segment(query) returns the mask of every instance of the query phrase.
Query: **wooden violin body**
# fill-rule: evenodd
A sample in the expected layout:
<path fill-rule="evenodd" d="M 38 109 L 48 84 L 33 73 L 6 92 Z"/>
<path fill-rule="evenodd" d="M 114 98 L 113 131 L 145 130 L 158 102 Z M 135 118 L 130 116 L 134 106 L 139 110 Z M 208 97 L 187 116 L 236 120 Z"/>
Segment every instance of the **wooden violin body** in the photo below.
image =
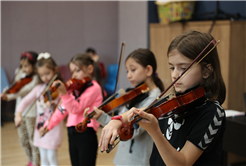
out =
<path fill-rule="evenodd" d="M 141 94 L 145 93 L 150 90 L 149 89 L 145 83 L 137 87 L 123 95 L 110 101 L 111 102 L 101 104 L 98 108 L 102 110 L 107 113 L 121 106 L 130 102 L 136 97 Z M 88 122 L 89 123 L 90 123 L 90 119 L 94 116 L 95 112 L 94 110 L 93 112 L 92 112 L 86 116 L 86 118 L 80 123 L 76 125 L 76 130 L 79 132 L 84 132 L 86 130 Z"/>
<path fill-rule="evenodd" d="M 166 118 L 171 117 L 182 114 L 185 109 L 189 107 L 193 104 L 198 100 L 205 96 L 206 94 L 204 87 L 197 87 L 199 88 L 189 91 L 189 92 L 179 96 L 175 97 L 170 100 L 165 101 L 167 100 L 165 98 L 161 99 L 155 104 L 151 107 L 146 110 L 145 111 L 154 115 L 157 119 L 160 117 L 164 117 Z M 135 119 L 120 129 L 118 133 L 121 141 L 126 141 L 132 138 L 134 130 L 133 125 L 137 122 L 140 117 L 138 116 L 134 118 Z"/>
<path fill-rule="evenodd" d="M 199 87 L 199 88 L 192 90 L 189 92 L 185 94 L 178 96 L 159 105 L 155 107 L 150 108 L 150 111 L 147 112 L 149 112 L 155 116 L 157 118 L 162 117 L 166 117 L 166 118 L 174 116 L 175 114 L 179 114 L 184 110 L 189 107 L 195 102 L 199 99 L 205 96 L 206 94 L 204 87 Z"/>
<path fill-rule="evenodd" d="M 49 99 L 49 101 L 54 100 L 59 96 L 59 92 L 57 90 L 52 92 L 52 90 L 51 92 L 50 90 L 46 92 L 44 96 L 44 100 L 45 104 Z"/>
<path fill-rule="evenodd" d="M 20 80 L 13 84 L 9 90 L 6 92 L 9 94 L 13 93 L 17 93 L 20 89 L 33 80 L 32 79 L 31 77 L 27 77 L 25 78 L 24 78 Z"/>
<path fill-rule="evenodd" d="M 75 79 L 69 79 L 65 84 L 66 89 L 69 90 L 76 90 L 80 91 L 86 84 L 91 79 L 88 77 L 85 78 L 81 80 Z M 48 101 L 49 99 L 48 95 L 49 96 L 47 92 L 49 92 L 52 100 L 56 99 L 59 95 L 59 91 L 58 93 L 57 88 L 58 88 L 60 84 L 55 85 L 57 86 L 50 87 L 50 89 L 46 92 L 45 96 L 45 100 L 44 102 Z"/>
<path fill-rule="evenodd" d="M 207 100 L 206 97 L 206 93 L 204 87 L 198 87 L 197 89 L 191 90 L 184 94 L 182 94 L 176 97 L 169 100 L 166 100 L 166 98 L 158 99 L 169 91 L 173 85 L 189 72 L 186 71 L 190 71 L 204 59 L 218 44 L 220 41 L 217 42 L 213 39 L 199 54 L 190 64 L 169 86 L 165 91 L 161 93 L 157 99 L 150 104 L 144 111 L 152 113 L 156 118 L 163 117 L 174 117 L 174 119 L 177 119 L 176 115 L 178 116 L 189 112 L 188 108 L 194 104 L 200 99 L 203 100 L 201 99 Z M 133 132 L 132 132 L 134 124 L 136 124 L 139 120 L 143 119 L 137 115 L 137 116 L 134 117 L 134 120 L 123 127 L 119 129 L 118 133 L 119 133 L 120 140 L 127 140 L 132 137 Z M 204 55 L 202 54 L 209 48 L 210 44 L 214 46 Z M 113 147 L 108 145 L 109 149 L 108 148 L 107 153 L 111 151 L 110 147 Z"/>
<path fill-rule="evenodd" d="M 31 82 L 32 81 L 32 77 L 26 77 L 24 78 L 23 78 L 20 80 L 16 82 L 12 85 L 11 85 L 7 91 L 4 93 L 9 94 L 16 93 L 23 87 L 27 84 Z"/>
<path fill-rule="evenodd" d="M 135 89 L 128 92 L 126 94 L 119 97 L 106 104 L 101 106 L 100 109 L 104 110 L 105 113 L 106 111 L 106 113 L 125 104 L 126 104 L 139 95 L 144 93 L 148 91 L 149 90 L 146 84 L 145 83 L 141 85 L 136 88 Z"/>
<path fill-rule="evenodd" d="M 68 89 L 66 90 L 76 90 L 80 91 L 84 86 L 85 88 L 85 86 L 91 79 L 88 77 L 84 78 L 82 80 L 74 79 L 69 79 L 65 84 L 66 88 Z"/>

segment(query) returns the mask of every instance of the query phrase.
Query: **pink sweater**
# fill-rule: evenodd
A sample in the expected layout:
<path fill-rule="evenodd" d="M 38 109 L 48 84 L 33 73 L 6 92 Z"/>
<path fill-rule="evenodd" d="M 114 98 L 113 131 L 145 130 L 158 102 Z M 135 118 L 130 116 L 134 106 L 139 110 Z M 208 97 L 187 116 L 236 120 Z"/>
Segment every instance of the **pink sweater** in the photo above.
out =
<path fill-rule="evenodd" d="M 38 130 L 37 127 L 38 122 L 45 120 L 48 120 L 51 114 L 52 114 L 52 110 L 45 105 L 47 104 L 44 104 L 44 98 L 45 97 L 41 96 L 39 102 L 37 99 L 36 104 L 37 110 L 36 125 L 34 133 L 34 143 L 33 141 L 34 146 L 39 147 L 46 149 L 51 149 L 55 150 L 59 148 L 62 142 L 63 134 L 63 123 L 58 123 L 56 127 L 51 131 L 47 133 L 42 137 L 41 138 Z M 18 106 L 17 111 L 18 112 L 23 112 L 27 106 L 38 98 L 45 88 L 47 84 L 39 84 L 34 87 L 31 92 L 26 95 L 22 100 Z M 58 100 L 59 99 L 54 100 L 57 102 Z M 42 113 L 42 115 L 39 114 Z"/>
<path fill-rule="evenodd" d="M 56 110 L 48 126 L 48 130 L 50 130 L 66 117 L 68 115 L 67 123 L 66 125 L 67 127 L 76 126 L 76 125 L 84 120 L 83 114 L 85 109 L 88 107 L 90 107 L 89 113 L 93 111 L 93 107 L 96 106 L 98 107 L 102 102 L 103 101 L 103 97 L 101 92 L 101 88 L 99 84 L 96 81 L 92 80 L 93 85 L 89 87 L 88 87 L 76 100 L 74 95 L 70 93 L 68 93 L 64 95 L 60 95 L 62 102 L 61 106 L 65 109 L 64 114 L 61 113 L 59 109 L 56 109 Z M 97 130 L 100 125 L 94 118 L 88 125 L 87 123 L 87 127 L 92 127 L 96 132 Z M 47 123 L 45 123 L 46 127 Z"/>

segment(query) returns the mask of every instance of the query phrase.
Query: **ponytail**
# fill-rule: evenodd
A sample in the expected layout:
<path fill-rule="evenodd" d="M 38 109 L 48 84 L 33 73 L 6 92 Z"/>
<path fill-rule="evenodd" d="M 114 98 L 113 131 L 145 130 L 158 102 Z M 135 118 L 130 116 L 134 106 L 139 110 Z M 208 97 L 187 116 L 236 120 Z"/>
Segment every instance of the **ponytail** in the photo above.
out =
<path fill-rule="evenodd" d="M 96 80 L 101 87 L 102 95 L 103 95 L 103 99 L 105 99 L 106 96 L 104 94 L 104 89 L 102 83 L 101 71 L 100 67 L 97 62 L 93 62 L 94 71 L 94 75 Z"/>
<path fill-rule="evenodd" d="M 158 76 L 157 74 L 153 74 L 155 75 L 151 75 L 153 76 L 153 80 L 155 84 L 161 91 L 161 92 L 164 91 L 164 86 L 161 80 Z"/>

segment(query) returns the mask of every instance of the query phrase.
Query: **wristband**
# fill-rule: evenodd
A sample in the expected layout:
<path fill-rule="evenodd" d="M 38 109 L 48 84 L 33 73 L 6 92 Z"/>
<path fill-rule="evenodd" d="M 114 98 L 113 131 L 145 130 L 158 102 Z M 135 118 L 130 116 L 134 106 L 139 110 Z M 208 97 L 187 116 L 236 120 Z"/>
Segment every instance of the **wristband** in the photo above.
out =
<path fill-rule="evenodd" d="M 125 124 L 121 115 L 116 115 L 118 116 L 114 116 L 110 119 L 113 120 L 120 120 L 122 123 L 122 125 L 124 128 Z"/>

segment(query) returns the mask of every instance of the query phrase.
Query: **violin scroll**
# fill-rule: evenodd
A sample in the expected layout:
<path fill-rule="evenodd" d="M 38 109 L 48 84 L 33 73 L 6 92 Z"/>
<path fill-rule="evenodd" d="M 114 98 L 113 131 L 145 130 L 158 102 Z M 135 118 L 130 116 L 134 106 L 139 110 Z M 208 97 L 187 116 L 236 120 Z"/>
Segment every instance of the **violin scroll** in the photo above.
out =
<path fill-rule="evenodd" d="M 87 117 L 83 120 L 84 121 L 80 123 L 75 126 L 75 129 L 80 133 L 84 132 L 87 128 L 87 124 L 90 123 L 90 119 L 95 115 L 95 111 L 92 112 L 86 116 Z"/>

